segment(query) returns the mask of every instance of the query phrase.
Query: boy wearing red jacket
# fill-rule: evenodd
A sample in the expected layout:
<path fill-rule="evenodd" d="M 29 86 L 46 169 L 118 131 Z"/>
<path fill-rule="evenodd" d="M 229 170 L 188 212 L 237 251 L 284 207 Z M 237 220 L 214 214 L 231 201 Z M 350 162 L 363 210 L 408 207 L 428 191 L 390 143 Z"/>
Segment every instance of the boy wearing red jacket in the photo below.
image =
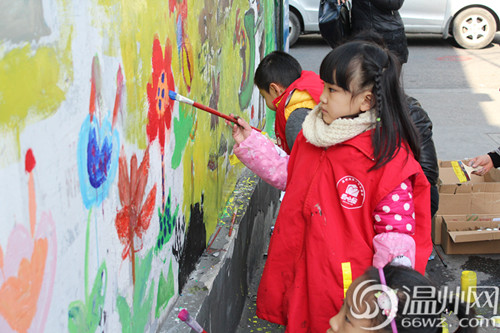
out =
<path fill-rule="evenodd" d="M 303 71 L 301 66 L 295 58 L 286 52 L 278 51 L 274 51 L 265 56 L 257 67 L 254 78 L 254 82 L 266 102 L 266 104 L 271 110 L 276 111 L 275 130 L 278 146 L 284 150 L 287 154 L 291 153 L 292 147 L 296 137 L 302 128 L 302 123 L 309 111 L 317 105 L 324 86 L 323 82 L 316 73 L 309 71 Z"/>

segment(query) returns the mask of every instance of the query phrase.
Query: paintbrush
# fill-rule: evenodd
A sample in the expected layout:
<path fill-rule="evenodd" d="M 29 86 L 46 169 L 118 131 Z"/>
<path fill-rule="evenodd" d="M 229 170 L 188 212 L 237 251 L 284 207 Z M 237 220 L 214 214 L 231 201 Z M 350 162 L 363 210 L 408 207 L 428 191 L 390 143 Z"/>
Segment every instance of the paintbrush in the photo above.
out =
<path fill-rule="evenodd" d="M 191 317 L 187 309 L 183 309 L 178 313 L 178 318 L 185 322 L 188 326 L 192 328 L 195 332 L 200 333 L 207 333 L 199 324 L 195 319 Z"/>
<path fill-rule="evenodd" d="M 210 113 L 227 120 L 234 123 L 238 125 L 237 117 L 233 117 L 222 113 L 214 109 L 194 101 L 173 91 L 169 90 L 169 98 L 172 100 L 191 105 L 197 108 Z M 260 132 L 261 132 L 261 130 L 252 126 L 251 127 L 251 128 Z"/>
<path fill-rule="evenodd" d="M 234 226 L 235 221 L 237 214 L 237 208 L 236 208 L 233 214 L 230 227 L 228 236 L 231 236 Z"/>

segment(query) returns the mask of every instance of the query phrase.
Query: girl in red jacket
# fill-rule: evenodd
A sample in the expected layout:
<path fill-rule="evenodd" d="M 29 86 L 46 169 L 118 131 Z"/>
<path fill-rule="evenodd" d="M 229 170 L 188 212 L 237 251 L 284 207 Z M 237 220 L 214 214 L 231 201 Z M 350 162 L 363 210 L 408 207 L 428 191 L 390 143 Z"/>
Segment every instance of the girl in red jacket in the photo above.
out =
<path fill-rule="evenodd" d="M 337 47 L 326 56 L 320 67 L 320 77 L 326 83 L 319 104 L 305 119 L 290 156 L 280 157 L 272 144 L 263 139 L 240 118 L 239 125 L 233 126 L 234 152 L 245 165 L 264 166 L 257 170 L 261 173 L 267 171 L 276 178 L 285 177 L 284 186 L 286 190 L 270 242 L 267 260 L 257 294 L 257 314 L 260 318 L 286 326 L 287 332 L 324 332 L 329 328 L 328 320 L 340 310 L 348 286 L 370 266 L 382 267 L 389 262 L 396 262 L 414 267 L 423 274 L 432 248 L 430 210 L 429 184 L 417 160 L 419 153 L 418 135 L 408 114 L 407 104 L 399 82 L 400 66 L 393 54 L 371 42 L 353 41 Z M 276 168 L 277 160 L 285 161 L 287 168 Z"/>

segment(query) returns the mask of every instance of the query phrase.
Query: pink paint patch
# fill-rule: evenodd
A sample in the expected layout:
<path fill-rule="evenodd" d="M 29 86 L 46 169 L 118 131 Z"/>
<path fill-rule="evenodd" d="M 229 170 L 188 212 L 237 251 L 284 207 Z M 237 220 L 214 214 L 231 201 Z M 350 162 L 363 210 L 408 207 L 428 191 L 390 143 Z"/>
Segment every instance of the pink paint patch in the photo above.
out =
<path fill-rule="evenodd" d="M 30 258 L 33 252 L 34 245 L 30 234 L 28 230 L 22 224 L 17 224 L 12 230 L 10 234 L 9 239 L 7 246 L 6 252 L 4 272 L 6 279 L 17 274 L 21 262 L 23 258 Z"/>
<path fill-rule="evenodd" d="M 445 56 L 437 58 L 437 60 L 442 61 L 454 61 L 459 62 L 472 60 L 472 57 L 466 56 L 454 55 L 456 56 Z"/>

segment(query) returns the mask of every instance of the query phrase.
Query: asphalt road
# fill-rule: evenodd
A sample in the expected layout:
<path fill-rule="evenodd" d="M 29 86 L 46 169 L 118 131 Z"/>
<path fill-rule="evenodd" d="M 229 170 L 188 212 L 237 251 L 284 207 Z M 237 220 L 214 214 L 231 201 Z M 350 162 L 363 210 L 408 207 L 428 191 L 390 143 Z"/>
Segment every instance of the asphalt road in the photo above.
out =
<path fill-rule="evenodd" d="M 492 150 L 500 145 L 500 33 L 497 33 L 493 43 L 489 47 L 479 50 L 467 50 L 457 47 L 452 41 L 429 35 L 408 35 L 410 59 L 403 69 L 403 79 L 406 92 L 420 101 L 434 123 L 433 136 L 438 156 L 442 160 L 454 160 L 477 156 Z M 477 273 L 478 285 L 500 287 L 500 255 L 446 255 L 438 245 L 428 265 L 426 274 L 440 286 L 449 286 L 451 290 L 460 284 L 460 278 L 462 270 L 472 270 Z M 290 50 L 290 54 L 297 58 L 305 70 L 318 71 L 322 59 L 331 49 L 322 39 L 320 35 L 301 36 L 298 41 Z M 259 319 L 255 315 L 255 298 L 261 270 L 265 262 L 263 257 L 260 268 L 252 279 L 248 297 L 237 333 L 252 332 L 284 332 L 284 328 Z M 500 328 L 481 328 L 478 332 L 500 332 Z M 482 313 L 487 319 L 499 312 L 497 307 L 497 313 L 488 312 Z"/>
<path fill-rule="evenodd" d="M 409 51 L 409 61 L 403 68 L 403 79 L 406 92 L 419 100 L 431 117 L 434 127 L 434 139 L 439 159 L 452 160 L 480 155 L 500 146 L 500 35 L 498 32 L 493 42 L 489 47 L 479 50 L 466 50 L 455 46 L 452 40 L 445 40 L 435 35 L 408 35 Z M 304 69 L 318 72 L 321 61 L 331 49 L 322 39 L 320 35 L 314 34 L 300 37 L 298 42 L 290 49 L 290 54 L 297 58 Z"/>

